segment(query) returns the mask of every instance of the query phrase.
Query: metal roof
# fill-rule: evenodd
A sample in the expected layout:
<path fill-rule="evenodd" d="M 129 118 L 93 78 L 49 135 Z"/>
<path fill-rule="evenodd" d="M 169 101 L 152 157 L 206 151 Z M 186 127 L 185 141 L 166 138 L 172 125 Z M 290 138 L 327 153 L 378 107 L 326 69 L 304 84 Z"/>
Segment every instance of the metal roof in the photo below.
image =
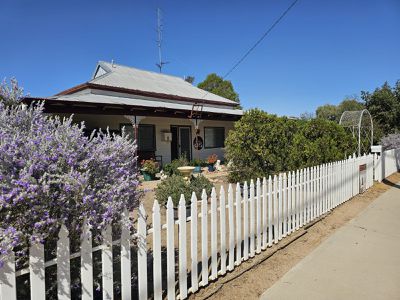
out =
<path fill-rule="evenodd" d="M 134 68 L 101 61 L 97 65 L 93 78 L 89 83 L 106 86 L 113 87 L 150 92 L 188 98 L 208 100 L 230 105 L 238 103 L 198 88 L 187 82 L 183 78 L 147 71 L 141 70 Z M 101 72 L 98 71 L 100 67 Z"/>

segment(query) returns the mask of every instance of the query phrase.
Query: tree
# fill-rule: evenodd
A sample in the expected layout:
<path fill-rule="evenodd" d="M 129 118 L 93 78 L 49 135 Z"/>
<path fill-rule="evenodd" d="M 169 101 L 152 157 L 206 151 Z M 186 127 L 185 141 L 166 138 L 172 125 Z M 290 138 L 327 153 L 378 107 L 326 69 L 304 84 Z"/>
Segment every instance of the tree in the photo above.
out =
<path fill-rule="evenodd" d="M 336 106 L 337 105 L 326 104 L 318 107 L 316 111 L 317 118 L 320 118 L 332 121 L 339 122 L 341 116 L 344 111 L 356 111 L 361 110 L 365 108 L 365 106 L 355 98 L 345 98 L 340 104 Z"/>
<path fill-rule="evenodd" d="M 300 115 L 300 119 L 303 120 L 310 120 L 314 118 L 315 118 L 315 117 L 314 113 L 310 112 L 306 112 L 308 111 L 301 113 Z"/>
<path fill-rule="evenodd" d="M 66 225 L 72 237 L 79 237 L 85 219 L 98 233 L 111 223 L 120 219 L 123 209 L 131 210 L 138 205 L 139 194 L 137 190 L 138 180 L 135 151 L 137 145 L 124 134 L 120 136 L 100 132 L 88 138 L 83 135 L 83 125 L 73 124 L 71 118 L 51 117 L 43 113 L 43 103 L 33 104 L 28 107 L 21 105 L 22 90 L 18 86 L 16 81 L 12 81 L 11 88 L 4 84 L 0 86 L 0 238 L 0 253 L 5 254 L 17 246 L 20 254 L 25 255 L 30 243 L 53 238 L 62 224 Z"/>
<path fill-rule="evenodd" d="M 269 114 L 257 109 L 247 110 L 240 120 L 235 123 L 235 128 L 229 132 L 226 142 L 226 158 L 230 161 L 229 166 L 230 171 L 229 178 L 231 182 L 237 182 L 275 174 L 279 172 L 283 172 L 343 159 L 354 152 L 356 143 L 352 136 L 336 123 L 322 119 L 296 120 Z"/>
<path fill-rule="evenodd" d="M 338 121 L 338 110 L 337 106 L 328 104 L 324 104 L 326 105 L 319 106 L 316 110 L 316 114 L 317 118 L 320 118 L 332 121 Z"/>
<path fill-rule="evenodd" d="M 365 102 L 367 108 L 378 125 L 381 129 L 384 135 L 395 133 L 400 130 L 400 82 L 398 81 L 393 89 L 386 81 L 380 88 L 375 89 L 373 93 L 362 91 L 362 98 Z"/>
<path fill-rule="evenodd" d="M 221 77 L 214 73 L 210 73 L 203 82 L 200 82 L 197 87 L 212 93 L 239 103 L 240 103 L 239 95 L 236 93 L 230 80 L 225 80 Z"/>
<path fill-rule="evenodd" d="M 338 112 L 340 116 L 339 115 L 339 119 L 341 115 L 344 111 L 359 111 L 365 109 L 365 105 L 361 102 L 359 101 L 355 98 L 345 98 L 338 106 Z"/>

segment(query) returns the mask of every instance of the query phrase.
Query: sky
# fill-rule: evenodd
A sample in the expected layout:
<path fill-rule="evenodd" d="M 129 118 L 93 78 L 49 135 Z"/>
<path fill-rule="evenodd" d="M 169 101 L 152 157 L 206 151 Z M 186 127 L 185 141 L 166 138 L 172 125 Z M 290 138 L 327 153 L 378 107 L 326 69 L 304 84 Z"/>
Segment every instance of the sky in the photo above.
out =
<path fill-rule="evenodd" d="M 73 86 L 90 80 L 97 62 L 103 60 L 147 70 L 157 71 L 158 52 L 156 41 L 157 7 L 163 11 L 163 60 L 169 62 L 163 69 L 163 73 L 179 76 L 195 76 L 195 84 L 201 81 L 210 73 L 225 74 L 289 6 L 294 0 L 242 1 L 180 1 L 70 0 L 66 1 L 28 0 L 1 0 L 0 79 L 16 78 L 30 96 L 49 96 Z M 318 106 L 329 103 L 336 104 L 346 97 L 359 95 L 361 90 L 372 91 L 386 81 L 393 85 L 400 77 L 400 0 L 336 0 L 299 0 L 286 16 L 252 53 L 239 66 L 227 79 L 231 80 L 240 97 L 244 109 L 259 107 L 268 112 L 280 115 L 297 116 L 304 112 L 314 112 Z"/>

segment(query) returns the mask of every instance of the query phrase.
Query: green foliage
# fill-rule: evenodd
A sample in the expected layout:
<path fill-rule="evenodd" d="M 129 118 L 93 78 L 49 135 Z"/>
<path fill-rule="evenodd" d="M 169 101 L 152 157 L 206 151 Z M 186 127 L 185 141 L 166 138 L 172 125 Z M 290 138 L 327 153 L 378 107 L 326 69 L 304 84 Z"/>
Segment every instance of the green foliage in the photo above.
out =
<path fill-rule="evenodd" d="M 203 189 L 205 189 L 208 196 L 212 193 L 211 192 L 213 185 L 206 177 L 202 175 L 198 175 L 197 177 L 192 177 L 190 184 L 190 190 L 196 194 L 198 200 L 199 198 L 200 200 Z"/>
<path fill-rule="evenodd" d="M 353 154 L 356 150 L 356 141 L 351 135 L 347 133 L 343 127 L 334 122 L 321 119 L 314 119 L 308 122 L 298 123 L 299 129 L 296 133 L 293 138 L 290 156 L 290 163 L 288 166 L 291 170 L 320 164 L 343 159 Z"/>
<path fill-rule="evenodd" d="M 190 203 L 192 191 L 196 193 L 197 199 L 200 199 L 201 197 L 202 190 L 205 189 L 209 197 L 213 186 L 211 182 L 205 177 L 201 175 L 196 177 L 192 177 L 190 183 L 184 180 L 182 176 L 176 175 L 174 174 L 161 182 L 157 187 L 155 191 L 156 195 L 156 199 L 161 203 L 166 204 L 169 196 L 173 199 L 174 206 L 178 206 L 181 195 L 182 194 L 185 196 L 186 204 Z"/>
<path fill-rule="evenodd" d="M 400 80 L 398 80 L 393 88 L 386 82 L 381 87 L 376 89 L 373 93 L 362 91 L 362 97 L 365 102 L 367 108 L 371 114 L 374 120 L 375 129 L 376 128 L 382 132 L 382 135 L 386 135 L 392 133 L 397 133 L 400 129 Z"/>
<path fill-rule="evenodd" d="M 152 159 L 148 159 L 150 160 L 143 160 L 141 163 L 141 170 L 148 173 L 149 174 L 154 175 L 159 171 L 159 167 L 157 162 Z"/>
<path fill-rule="evenodd" d="M 163 170 L 165 174 L 170 176 L 174 174 L 179 175 L 180 175 L 180 173 L 178 169 L 178 167 L 187 166 L 189 165 L 189 162 L 185 156 L 182 156 L 177 159 L 173 160 L 171 163 L 163 165 Z"/>
<path fill-rule="evenodd" d="M 198 166 L 203 167 L 207 166 L 207 164 L 205 160 L 200 159 L 196 158 L 197 159 L 193 159 L 190 163 L 191 166 Z"/>
<path fill-rule="evenodd" d="M 336 160 L 343 159 L 355 151 L 355 140 L 340 126 L 336 123 L 321 119 L 303 120 L 292 120 L 285 117 L 278 117 L 254 108 L 246 112 L 242 118 L 235 123 L 235 129 L 229 132 L 226 142 L 226 158 L 231 161 L 229 179 L 233 182 L 248 180 L 273 174 L 328 162 Z"/>
<path fill-rule="evenodd" d="M 358 101 L 357 99 L 353 98 L 345 98 L 338 106 L 334 105 L 328 104 L 320 106 L 317 108 L 316 113 L 317 118 L 320 118 L 332 121 L 339 122 L 341 116 L 344 111 L 355 111 L 362 110 L 365 108 L 364 104 Z"/>
<path fill-rule="evenodd" d="M 168 197 L 171 197 L 175 206 L 177 206 L 179 202 L 181 194 L 183 194 L 187 203 L 190 201 L 191 196 L 191 192 L 188 183 L 184 180 L 182 176 L 176 175 L 174 174 L 161 182 L 155 190 L 156 198 L 160 203 L 166 204 L 168 200 Z"/>
<path fill-rule="evenodd" d="M 208 75 L 204 81 L 198 84 L 198 87 L 204 90 L 208 91 L 212 93 L 220 96 L 234 101 L 240 103 L 239 95 L 236 93 L 230 80 L 225 80 L 221 77 L 214 73 L 212 73 Z"/>
<path fill-rule="evenodd" d="M 334 121 L 338 122 L 340 117 L 339 115 L 338 108 L 336 105 L 324 104 L 326 105 L 319 106 L 316 111 L 316 114 L 317 118 L 320 118 L 332 121 Z"/>

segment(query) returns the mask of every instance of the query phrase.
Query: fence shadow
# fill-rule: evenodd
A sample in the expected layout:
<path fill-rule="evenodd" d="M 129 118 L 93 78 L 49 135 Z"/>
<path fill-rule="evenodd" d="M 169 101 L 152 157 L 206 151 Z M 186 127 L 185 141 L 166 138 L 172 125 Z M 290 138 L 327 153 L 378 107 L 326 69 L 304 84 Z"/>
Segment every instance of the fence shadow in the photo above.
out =
<path fill-rule="evenodd" d="M 399 189 L 400 189 L 400 184 L 395 183 L 387 179 L 383 179 L 383 181 L 382 182 L 386 185 Z"/>

